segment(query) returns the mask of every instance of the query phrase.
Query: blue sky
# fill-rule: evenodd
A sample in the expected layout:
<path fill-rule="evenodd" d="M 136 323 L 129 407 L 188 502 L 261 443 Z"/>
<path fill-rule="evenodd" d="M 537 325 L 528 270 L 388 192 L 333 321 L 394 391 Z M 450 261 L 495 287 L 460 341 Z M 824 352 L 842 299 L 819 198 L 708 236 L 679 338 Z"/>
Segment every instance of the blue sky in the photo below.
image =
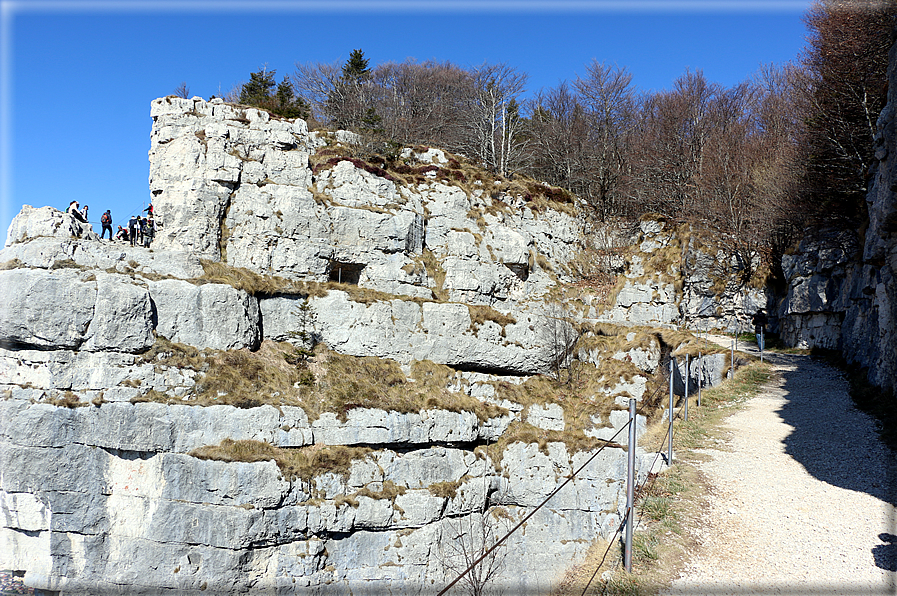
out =
<path fill-rule="evenodd" d="M 448 61 L 464 66 L 504 62 L 529 74 L 528 92 L 574 79 L 592 59 L 627 67 L 640 90 L 665 90 L 687 69 L 702 69 L 708 79 L 728 86 L 746 79 L 763 64 L 793 61 L 804 45 L 806 32 L 802 19 L 810 0 L 684 0 L 426 1 L 208 1 L 0 0 L 0 245 L 5 242 L 8 225 L 23 204 L 64 209 L 72 199 L 90 205 L 91 221 L 110 208 L 116 224 L 142 209 L 148 200 L 149 103 L 186 82 L 192 94 L 207 97 L 225 92 L 266 63 L 280 77 L 291 72 L 297 62 L 346 60 L 353 49 L 362 48 L 372 64 L 409 59 Z"/>

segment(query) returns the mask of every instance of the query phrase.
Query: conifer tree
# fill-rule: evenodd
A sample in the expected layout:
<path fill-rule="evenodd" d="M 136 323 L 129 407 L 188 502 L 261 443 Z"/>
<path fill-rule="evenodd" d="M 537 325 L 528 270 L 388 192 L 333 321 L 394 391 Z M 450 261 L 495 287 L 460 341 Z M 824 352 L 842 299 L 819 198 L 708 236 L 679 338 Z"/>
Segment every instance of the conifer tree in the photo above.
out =
<path fill-rule="evenodd" d="M 288 118 L 307 118 L 310 112 L 308 104 L 301 98 L 295 96 L 292 85 L 285 76 L 280 84 L 275 83 L 276 69 L 268 70 L 266 65 L 257 72 L 251 73 L 250 81 L 242 86 L 239 103 L 261 108 L 274 114 Z"/>
<path fill-rule="evenodd" d="M 274 77 L 277 70 L 267 70 L 267 65 L 265 65 L 257 72 L 251 73 L 249 82 L 244 84 L 242 87 L 239 100 L 242 104 L 258 106 L 271 97 L 271 91 L 276 85 Z"/>
<path fill-rule="evenodd" d="M 359 49 L 354 49 L 343 68 L 342 73 L 343 78 L 348 82 L 353 82 L 358 83 L 368 78 L 370 75 L 369 61 L 364 56 L 363 50 Z"/>

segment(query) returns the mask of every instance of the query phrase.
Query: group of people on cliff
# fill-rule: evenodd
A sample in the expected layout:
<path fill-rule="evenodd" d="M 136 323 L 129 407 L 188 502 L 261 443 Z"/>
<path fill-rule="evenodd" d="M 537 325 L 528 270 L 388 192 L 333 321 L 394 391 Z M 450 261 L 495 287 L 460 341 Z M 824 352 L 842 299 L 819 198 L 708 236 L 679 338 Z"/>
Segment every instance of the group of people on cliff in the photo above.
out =
<path fill-rule="evenodd" d="M 161 226 L 154 220 L 152 203 L 142 211 L 147 212 L 147 216 L 131 215 L 126 228 L 119 224 L 117 232 L 113 235 L 111 210 L 106 210 L 101 217 L 102 232 L 99 239 L 103 240 L 108 229 L 109 240 L 118 240 L 126 242 L 130 242 L 131 246 L 137 246 L 150 247 L 156 232 Z M 81 209 L 77 201 L 71 201 L 66 213 L 83 223 L 88 223 L 88 204 Z"/>

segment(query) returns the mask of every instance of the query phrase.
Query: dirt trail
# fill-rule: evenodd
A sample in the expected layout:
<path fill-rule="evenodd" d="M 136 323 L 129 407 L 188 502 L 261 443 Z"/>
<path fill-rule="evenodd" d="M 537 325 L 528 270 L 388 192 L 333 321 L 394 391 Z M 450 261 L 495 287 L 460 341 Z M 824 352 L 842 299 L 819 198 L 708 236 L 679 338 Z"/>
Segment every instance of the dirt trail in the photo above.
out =
<path fill-rule="evenodd" d="M 879 441 L 872 419 L 854 407 L 847 391 L 847 384 L 840 371 L 807 356 L 767 354 L 779 375 L 765 390 L 728 419 L 724 428 L 731 434 L 719 450 L 703 450 L 709 461 L 696 464 L 712 483 L 700 525 L 695 531 L 701 544 L 679 578 L 674 581 L 668 594 L 865 594 L 897 594 L 897 456 Z"/>

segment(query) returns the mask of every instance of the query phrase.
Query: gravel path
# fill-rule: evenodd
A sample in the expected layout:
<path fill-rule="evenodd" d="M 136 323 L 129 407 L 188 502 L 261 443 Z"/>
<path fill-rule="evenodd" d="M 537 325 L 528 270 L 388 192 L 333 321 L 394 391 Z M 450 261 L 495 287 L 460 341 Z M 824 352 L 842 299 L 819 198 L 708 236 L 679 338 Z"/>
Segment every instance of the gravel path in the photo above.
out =
<path fill-rule="evenodd" d="M 725 429 L 732 434 L 720 450 L 704 450 L 710 461 L 697 464 L 712 484 L 699 528 L 693 529 L 701 543 L 680 577 L 673 582 L 668 594 L 897 594 L 897 456 L 879 441 L 871 418 L 854 408 L 841 372 L 807 356 L 770 354 L 769 359 L 780 374 L 766 389 L 726 421 Z"/>

